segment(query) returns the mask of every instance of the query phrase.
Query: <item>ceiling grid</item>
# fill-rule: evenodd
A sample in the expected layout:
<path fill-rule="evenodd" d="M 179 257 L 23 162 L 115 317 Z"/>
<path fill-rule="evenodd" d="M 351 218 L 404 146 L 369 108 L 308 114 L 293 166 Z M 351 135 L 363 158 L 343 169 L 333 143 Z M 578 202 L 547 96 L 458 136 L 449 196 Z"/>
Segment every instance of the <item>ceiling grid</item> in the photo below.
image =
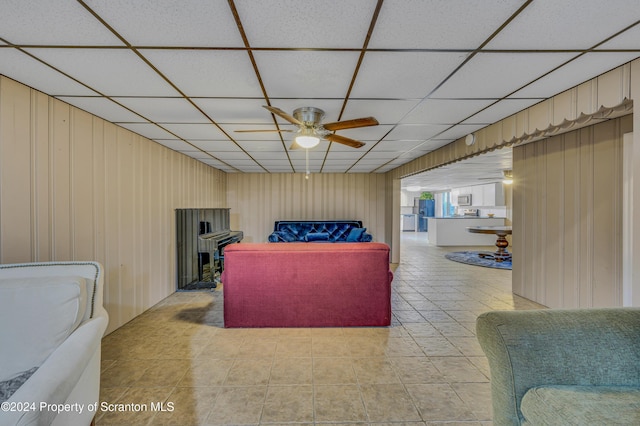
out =
<path fill-rule="evenodd" d="M 324 123 L 375 116 L 380 125 L 334 130 L 337 136 L 365 143 L 360 149 L 324 140 L 309 152 L 310 173 L 384 173 L 634 59 L 640 57 L 640 11 L 637 0 L 616 0 L 614 7 L 597 0 L 447 0 L 221 0 L 109 0 L 0 0 L 0 73 L 228 173 L 282 173 L 306 171 L 305 151 L 289 149 L 295 125 L 262 107 L 275 107 L 290 115 L 298 107 L 315 107 L 325 111 Z M 509 149 L 479 157 L 465 164 L 464 171 L 451 169 L 460 178 L 487 179 L 512 166 Z"/>

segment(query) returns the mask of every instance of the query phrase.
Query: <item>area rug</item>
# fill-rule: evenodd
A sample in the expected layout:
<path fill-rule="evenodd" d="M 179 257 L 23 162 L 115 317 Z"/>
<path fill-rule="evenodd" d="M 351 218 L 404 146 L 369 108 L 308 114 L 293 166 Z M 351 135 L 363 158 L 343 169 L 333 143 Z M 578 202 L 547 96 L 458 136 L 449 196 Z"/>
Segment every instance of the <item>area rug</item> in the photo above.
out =
<path fill-rule="evenodd" d="M 463 251 L 459 252 L 455 252 L 447 253 L 445 257 L 450 260 L 462 263 L 479 266 L 501 269 L 505 269 L 512 270 L 512 262 L 510 261 L 496 262 L 492 260 L 483 258 L 479 256 L 480 251 Z"/>

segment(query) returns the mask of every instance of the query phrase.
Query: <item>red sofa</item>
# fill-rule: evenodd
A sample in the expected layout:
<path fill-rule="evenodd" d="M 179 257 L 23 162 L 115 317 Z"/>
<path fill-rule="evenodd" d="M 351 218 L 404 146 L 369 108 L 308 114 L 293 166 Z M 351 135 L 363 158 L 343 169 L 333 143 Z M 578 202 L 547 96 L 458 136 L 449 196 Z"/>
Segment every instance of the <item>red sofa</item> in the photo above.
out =
<path fill-rule="evenodd" d="M 222 277 L 224 300 L 224 327 L 317 327 L 372 326 L 389 326 L 391 319 L 391 284 L 393 275 L 389 267 L 389 246 L 383 243 L 368 242 L 364 243 L 244 243 L 227 246 L 225 250 L 225 264 Z"/>

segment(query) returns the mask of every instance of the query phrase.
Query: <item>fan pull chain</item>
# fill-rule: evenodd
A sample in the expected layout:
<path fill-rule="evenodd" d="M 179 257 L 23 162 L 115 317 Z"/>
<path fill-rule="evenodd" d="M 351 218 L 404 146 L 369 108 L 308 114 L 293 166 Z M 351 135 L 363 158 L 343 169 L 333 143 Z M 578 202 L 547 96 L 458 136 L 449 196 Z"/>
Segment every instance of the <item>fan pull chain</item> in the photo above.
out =
<path fill-rule="evenodd" d="M 306 172 L 305 179 L 308 180 L 309 178 L 310 173 L 309 168 L 309 149 L 305 149 L 306 159 Z"/>

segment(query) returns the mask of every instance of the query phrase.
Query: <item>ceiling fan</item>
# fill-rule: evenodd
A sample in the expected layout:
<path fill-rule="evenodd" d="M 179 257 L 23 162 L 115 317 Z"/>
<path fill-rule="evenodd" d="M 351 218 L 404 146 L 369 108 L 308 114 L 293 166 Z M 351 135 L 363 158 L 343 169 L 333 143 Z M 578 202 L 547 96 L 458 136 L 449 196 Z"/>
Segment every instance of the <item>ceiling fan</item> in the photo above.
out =
<path fill-rule="evenodd" d="M 264 105 L 266 106 L 262 106 L 272 113 L 299 127 L 290 149 L 304 148 L 308 149 L 314 147 L 319 143 L 320 139 L 324 139 L 349 146 L 355 148 L 360 148 L 365 145 L 363 142 L 332 133 L 339 130 L 379 125 L 378 121 L 373 117 L 369 117 L 326 123 L 321 122 L 325 114 L 323 110 L 315 107 L 303 107 L 295 109 L 291 115 L 276 107 Z M 235 132 L 291 132 L 291 130 L 238 130 Z"/>

